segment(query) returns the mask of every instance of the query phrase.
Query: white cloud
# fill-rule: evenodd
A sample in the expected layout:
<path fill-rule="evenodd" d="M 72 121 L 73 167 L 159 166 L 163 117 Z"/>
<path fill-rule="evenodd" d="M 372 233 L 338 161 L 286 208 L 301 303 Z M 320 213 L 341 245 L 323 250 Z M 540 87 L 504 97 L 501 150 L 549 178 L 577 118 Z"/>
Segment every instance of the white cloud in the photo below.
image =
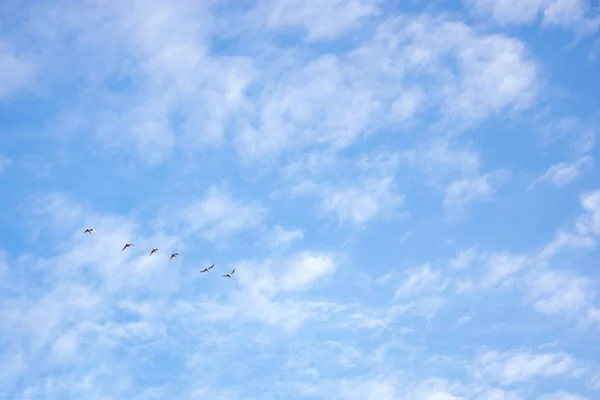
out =
<path fill-rule="evenodd" d="M 532 378 L 575 377 L 581 355 L 557 328 L 566 316 L 600 320 L 594 294 L 595 277 L 554 269 L 553 257 L 561 251 L 560 261 L 569 264 L 570 250 L 591 248 L 598 232 L 597 200 L 592 192 L 580 198 L 587 213 L 578 220 L 577 231 L 559 230 L 551 242 L 529 253 L 482 251 L 486 242 L 456 254 L 473 240 L 472 231 L 445 224 L 421 188 L 422 181 L 398 167 L 417 167 L 436 189 L 444 188 L 454 206 L 493 196 L 502 182 L 502 171 L 481 172 L 488 141 L 469 143 L 459 134 L 485 119 L 529 108 L 538 96 L 538 61 L 531 57 L 525 43 L 503 34 L 491 34 L 455 19 L 410 13 L 397 18 L 379 1 L 354 0 L 238 2 L 201 2 L 186 0 L 176 6 L 162 0 L 105 3 L 101 8 L 66 3 L 28 6 L 8 29 L 40 57 L 49 94 L 65 112 L 47 135 L 67 127 L 69 142 L 43 149 L 95 164 L 99 158 L 113 169 L 95 169 L 99 185 L 72 188 L 86 203 L 58 194 L 39 196 L 20 211 L 35 226 L 11 241 L 6 261 L 0 258 L 2 333 L 0 337 L 0 398 L 237 398 L 298 396 L 353 399 L 510 400 L 541 395 Z M 509 351 L 473 361 L 473 344 L 503 349 L 558 333 L 556 353 Z M 254 203 L 250 196 L 266 192 L 289 193 L 313 196 L 321 210 L 348 224 L 321 224 L 302 198 L 284 199 L 274 196 Z M 404 212 L 404 193 L 411 202 L 409 227 L 389 225 L 367 232 L 360 226 Z M 235 193 L 217 185 L 197 194 L 198 177 L 235 184 Z M 148 199 L 145 178 L 159 183 L 166 194 Z M 397 271 L 384 275 L 385 265 L 416 265 L 397 281 Z M 62 170 L 72 182 L 84 178 L 68 159 Z M 121 192 L 116 197 L 100 191 L 109 183 Z M 64 184 L 62 176 L 50 176 L 43 185 Z M 510 243 L 512 225 L 496 231 Z M 94 211 L 91 205 L 98 207 L 121 210 L 111 215 Z M 182 259 L 169 263 L 168 253 L 179 250 Z M 253 245 L 258 237 L 270 242 L 271 247 Z M 198 269 L 214 263 L 215 269 L 203 275 Z M 94 237 L 81 233 L 87 227 L 97 228 Z M 114 161 L 107 149 L 126 154 Z M 147 257 L 153 247 L 160 247 L 160 256 Z M 233 280 L 219 276 L 236 268 Z M 559 353 L 564 342 L 574 355 Z M 120 251 L 127 241 L 137 246 Z M 7 214 L 9 224 L 21 217 Z M 160 169 L 147 168 L 170 160 Z M 23 25 L 35 24 L 20 35 Z M 135 152 L 142 160 L 128 160 Z M 237 24 L 254 19 L 254 25 Z"/>
<path fill-rule="evenodd" d="M 557 187 L 565 186 L 571 183 L 580 177 L 584 169 L 593 165 L 593 159 L 589 156 L 584 156 L 572 163 L 562 162 L 551 166 L 546 173 L 537 179 L 534 183 L 541 182 L 547 180 L 551 181 Z"/>
<path fill-rule="evenodd" d="M 546 394 L 540 397 L 539 400 L 587 400 L 590 398 L 579 396 L 581 395 L 569 392 L 568 392 L 564 390 L 560 390 L 560 391 L 550 394 Z"/>
<path fill-rule="evenodd" d="M 571 150 L 571 152 L 578 156 L 583 156 L 592 151 L 595 146 L 596 138 L 596 131 L 592 128 L 596 125 L 595 120 L 591 121 L 587 121 L 572 117 L 557 118 L 545 124 L 541 129 L 541 133 L 543 141 L 546 146 L 552 143 L 559 142 L 560 145 Z"/>
<path fill-rule="evenodd" d="M 460 252 L 456 257 L 451 260 L 449 264 L 451 268 L 455 269 L 462 270 L 466 269 L 472 266 L 473 262 L 478 258 L 477 250 L 474 248 L 470 248 Z"/>
<path fill-rule="evenodd" d="M 0 392 L 7 385 L 14 384 L 14 380 L 19 378 L 20 375 L 27 371 L 28 367 L 29 368 L 26 355 L 22 352 L 14 352 L 11 354 L 7 354 L 0 362 L 0 377 L 2 380 L 0 384 Z"/>
<path fill-rule="evenodd" d="M 35 67 L 32 61 L 22 55 L 17 54 L 13 46 L 0 38 L 0 101 L 20 89 L 24 88 L 31 84 L 35 73 Z"/>
<path fill-rule="evenodd" d="M 84 127 L 90 129 L 95 140 L 109 150 L 126 151 L 128 155 L 136 155 L 149 165 L 157 165 L 170 159 L 175 154 L 192 152 L 200 147 L 221 145 L 233 115 L 240 111 L 246 88 L 256 73 L 252 61 L 245 57 L 211 56 L 207 50 L 209 37 L 208 26 L 210 4 L 186 1 L 185 6 L 175 7 L 162 1 L 153 1 L 141 8 L 135 3 L 110 2 L 100 10 L 91 11 L 84 5 L 68 5 L 69 13 L 57 13 L 44 7 L 34 7 L 33 11 L 46 24 L 63 27 L 64 34 L 74 37 L 68 48 L 62 48 L 35 30 L 37 41 L 43 45 L 55 45 L 45 61 L 55 67 L 75 59 L 87 75 L 76 76 L 86 83 L 97 85 L 99 79 L 105 84 L 113 80 L 126 83 L 126 88 L 121 90 L 105 85 L 79 101 L 68 111 L 86 115 Z M 118 58 L 127 53 L 126 60 Z M 77 14 L 77 19 L 69 17 Z"/>
<path fill-rule="evenodd" d="M 324 254 L 316 254 L 304 253 L 294 260 L 286 273 L 281 280 L 282 289 L 289 291 L 302 290 L 307 288 L 313 282 L 329 276 L 334 273 L 336 268 L 335 263 L 331 256 Z"/>
<path fill-rule="evenodd" d="M 78 265 L 86 265 L 89 271 L 103 272 L 100 286 L 57 287 L 50 295 L 36 300 L 10 304 L 3 302 L 1 316 L 15 337 L 36 337 L 40 351 L 51 346 L 54 363 L 66 363 L 82 354 L 81 347 L 93 344 L 105 352 L 124 342 L 143 344 L 142 354 L 150 354 L 146 346 L 169 346 L 174 331 L 184 336 L 194 332 L 196 343 L 212 343 L 205 336 L 209 331 L 221 341 L 211 345 L 220 349 L 233 346 L 231 361 L 240 349 L 234 344 L 244 342 L 243 335 L 229 340 L 221 337 L 220 322 L 227 326 L 227 331 L 245 335 L 258 322 L 261 331 L 268 325 L 269 340 L 275 340 L 274 332 L 286 331 L 285 337 L 292 341 L 298 340 L 292 333 L 303 326 L 322 327 L 338 324 L 346 329 L 381 329 L 398 322 L 402 316 L 427 314 L 432 305 L 416 306 L 410 299 L 406 305 L 372 309 L 360 304 L 330 303 L 297 296 L 303 291 L 332 276 L 339 267 L 330 253 L 304 252 L 265 261 L 237 263 L 236 279 L 220 294 L 203 295 L 194 282 L 195 297 L 170 300 L 171 294 L 183 292 L 176 288 L 190 278 L 177 275 L 177 271 L 165 263 L 168 274 L 179 281 L 178 285 L 165 285 L 167 275 L 152 276 L 154 286 L 142 278 L 153 266 L 149 264 L 139 268 L 135 257 L 121 261 L 120 244 L 130 236 L 144 248 L 150 245 L 147 239 L 136 237 L 128 222 L 122 218 L 97 215 L 62 198 L 62 202 L 52 203 L 47 211 L 52 219 L 64 214 L 63 208 L 81 210 L 68 218 L 71 225 L 81 224 L 81 219 L 90 218 L 98 222 L 99 230 L 93 239 L 77 234 L 73 240 L 80 249 L 70 248 L 67 255 L 52 260 L 47 265 L 70 265 L 59 270 L 75 272 Z M 468 389 L 463 385 L 434 383 L 411 386 L 387 375 L 385 379 L 360 380 L 354 379 L 339 380 L 327 387 L 333 393 L 342 393 L 350 399 L 370 394 L 378 398 L 435 399 L 479 399 L 502 398 L 503 390 L 487 388 Z M 570 362 L 572 372 L 575 361 L 559 353 L 535 354 L 518 352 L 510 357 L 501 354 L 478 366 L 491 382 L 523 382 L 526 377 L 558 377 Z M 446 287 L 447 283 L 438 272 L 425 265 L 409 275 L 399 289 L 401 295 L 429 297 Z M 86 386 L 79 388 L 87 396 L 101 384 L 91 377 Z M 356 355 L 351 357 L 347 370 L 367 365 Z M 155 297 L 143 302 L 135 298 L 136 294 L 151 292 Z M 202 382 L 197 393 L 213 393 L 210 386 Z M 109 315 L 116 312 L 126 316 L 125 320 L 113 320 Z M 39 397 L 50 392 L 37 388 L 30 390 Z M 65 392 L 66 388 L 52 392 L 56 397 Z M 233 396 L 240 394 L 237 387 L 228 393 Z M 407 387 L 406 391 L 399 395 L 397 387 Z M 273 349 L 272 344 L 263 344 L 263 349 Z M 106 248 L 115 248 L 116 257 Z M 164 238 L 154 238 L 159 242 L 164 243 Z M 145 254 L 141 261 L 149 261 Z M 43 330 L 38 324 L 44 320 Z M 164 258 L 154 268 L 165 262 Z M 371 362 L 369 368 L 376 368 Z"/>
<path fill-rule="evenodd" d="M 448 208 L 460 206 L 479 200 L 491 200 L 494 196 L 499 186 L 507 182 L 510 177 L 510 173 L 506 170 L 500 169 L 479 176 L 471 179 L 470 178 L 455 181 L 451 183 L 446 187 L 444 197 L 444 207 Z"/>
<path fill-rule="evenodd" d="M 590 389 L 597 391 L 600 390 L 600 374 L 596 373 L 593 374 L 588 378 L 587 385 Z"/>
<path fill-rule="evenodd" d="M 547 25 L 554 25 L 566 28 L 570 28 L 576 30 L 581 30 L 585 33 L 594 33 L 600 24 L 600 20 L 597 16 L 592 19 L 586 18 L 586 11 L 590 8 L 587 0 L 554 0 L 547 3 L 543 12 L 544 16 L 543 23 Z"/>
<path fill-rule="evenodd" d="M 454 393 L 460 390 L 457 385 L 437 379 L 429 379 L 412 385 L 406 389 L 404 394 L 399 398 L 403 400 L 415 400 L 419 399 L 434 400 L 465 400 L 468 398 Z"/>
<path fill-rule="evenodd" d="M 279 246 L 283 245 L 284 246 L 289 244 L 295 240 L 300 239 L 304 236 L 303 231 L 299 229 L 289 230 L 284 229 L 281 225 L 276 225 L 272 232 L 271 244 L 274 246 Z"/>
<path fill-rule="evenodd" d="M 391 110 L 393 115 L 400 120 L 409 120 L 415 116 L 423 106 L 426 96 L 422 89 L 416 89 L 412 90 L 409 90 L 399 96 L 391 105 Z"/>
<path fill-rule="evenodd" d="M 594 221 L 594 192 L 581 196 L 582 207 L 591 213 L 579 217 L 575 226 L 577 233 L 559 229 L 551 240 L 534 252 L 521 254 L 505 251 L 500 253 L 484 254 L 479 257 L 486 261 L 487 267 L 481 278 L 474 280 L 470 278 L 459 282 L 460 292 L 471 292 L 476 289 L 487 291 L 491 288 L 503 290 L 515 290 L 523 295 L 524 303 L 531 306 L 533 310 L 548 315 L 560 315 L 568 318 L 574 316 L 582 321 L 596 323 L 596 292 L 593 279 L 574 271 L 564 271 L 552 267 L 556 255 L 560 254 L 566 257 L 573 254 L 573 250 L 583 251 L 595 248 L 596 242 L 592 236 Z"/>
<path fill-rule="evenodd" d="M 555 314 L 585 310 L 590 307 L 595 296 L 595 294 L 593 282 L 588 279 L 567 273 L 556 271 L 545 271 L 543 272 L 534 273 L 526 280 L 526 295 L 534 303 L 534 308 L 540 312 L 548 314 Z"/>
<path fill-rule="evenodd" d="M 360 54 L 368 54 L 372 57 L 380 59 L 386 73 L 392 76 L 401 76 L 412 73 L 425 80 L 430 79 L 437 87 L 435 93 L 427 92 L 429 104 L 434 103 L 438 104 L 443 115 L 449 118 L 455 118 L 454 125 L 456 130 L 456 118 L 467 122 L 480 120 L 493 113 L 508 109 L 527 108 L 535 98 L 537 90 L 537 66 L 530 58 L 523 44 L 513 39 L 498 35 L 483 35 L 461 23 L 427 16 L 420 16 L 416 18 L 395 18 L 381 25 L 376 32 L 373 44 L 360 50 Z"/>
<path fill-rule="evenodd" d="M 506 353 L 488 352 L 478 356 L 472 368 L 473 374 L 477 377 L 483 377 L 493 382 L 498 382 L 504 385 L 508 385 L 518 382 L 523 382 L 538 378 L 544 378 L 568 376 L 574 373 L 577 367 L 577 363 L 570 355 L 563 353 L 544 353 L 538 354 L 525 351 L 504 352 Z"/>
<path fill-rule="evenodd" d="M 295 65 L 272 81 L 267 81 L 264 91 L 256 102 L 256 115 L 248 116 L 257 122 L 253 124 L 244 123 L 245 128 L 236 138 L 237 148 L 243 159 L 255 159 L 293 149 L 297 150 L 315 145 L 325 145 L 336 149 L 345 148 L 359 136 L 375 130 L 385 121 L 377 122 L 382 113 L 381 102 L 371 86 L 377 82 L 366 82 L 352 78 L 361 72 L 344 66 L 345 60 L 339 55 L 324 55 L 305 64 Z"/>
<path fill-rule="evenodd" d="M 580 217 L 577 223 L 577 230 L 583 234 L 591 234 L 600 235 L 600 191 L 595 191 L 584 194 L 580 198 L 581 205 L 588 214 Z"/>
<path fill-rule="evenodd" d="M 432 270 L 429 264 L 425 264 L 419 268 L 412 270 L 407 273 L 408 277 L 396 290 L 395 297 L 409 297 L 429 293 L 434 293 L 443 291 L 448 284 L 447 280 L 443 278 L 439 272 Z"/>
<path fill-rule="evenodd" d="M 335 213 L 341 222 L 349 221 L 356 225 L 362 225 L 380 215 L 390 215 L 395 209 L 403 204 L 403 196 L 395 193 L 393 177 L 387 177 L 379 180 L 374 179 L 370 179 L 357 186 L 337 188 L 331 188 L 327 190 L 321 204 L 323 210 Z"/>
<path fill-rule="evenodd" d="M 484 277 L 483 282 L 485 286 L 503 286 L 512 284 L 514 275 L 521 271 L 526 265 L 527 257 L 522 255 L 516 255 L 505 252 L 502 253 L 489 255 L 487 261 L 488 271 Z"/>
<path fill-rule="evenodd" d="M 209 240 L 216 240 L 223 239 L 259 225 L 266 214 L 266 209 L 254 204 L 245 204 L 232 198 L 230 194 L 222 188 L 212 186 L 208 190 L 203 198 L 179 210 L 176 215 L 179 224 L 182 224 L 186 230 L 187 234 L 191 234 L 199 232 Z"/>
<path fill-rule="evenodd" d="M 425 109 L 441 113 L 454 130 L 460 130 L 462 122 L 473 123 L 496 113 L 530 107 L 538 92 L 537 66 L 522 43 L 506 36 L 484 34 L 457 21 L 423 15 L 413 19 L 393 18 L 379 24 L 373 36 L 358 40 L 347 50 L 315 56 L 294 53 L 269 45 L 269 51 L 252 52 L 272 39 L 271 33 L 264 30 L 265 22 L 273 28 L 300 26 L 306 30 L 309 40 L 333 38 L 362 23 L 364 18 L 378 14 L 379 1 L 354 0 L 350 1 L 328 0 L 324 2 L 287 1 L 260 3 L 235 27 L 217 11 L 213 20 L 211 3 L 186 2 L 186 7 L 175 7 L 157 0 L 142 8 L 130 3 L 115 3 L 93 13 L 81 5 L 71 6 L 69 14 L 52 12 L 43 7 L 36 8 L 45 24 L 64 27 L 64 34 L 74 38 L 68 47 L 59 47 L 44 60 L 56 68 L 75 59 L 84 59 L 88 74 L 77 75 L 84 83 L 115 79 L 128 82 L 127 91 L 112 90 L 109 85 L 78 101 L 68 112 L 86 116 L 80 119 L 93 135 L 107 149 L 130 152 L 133 147 L 139 157 L 150 165 L 158 165 L 181 153 L 194 153 L 204 146 L 224 146 L 232 139 L 242 160 L 262 161 L 267 156 L 304 148 L 323 147 L 343 149 L 359 139 L 377 132 L 397 129 L 399 120 L 416 118 Z M 211 41 L 213 37 L 241 39 L 255 36 L 244 55 L 226 55 L 212 50 Z M 36 31 L 34 38 L 41 47 L 57 43 Z M 128 54 L 127 63 L 117 59 L 120 54 Z M 67 15 L 79 15 L 75 21 Z M 436 91 L 427 90 L 433 84 Z"/>
<path fill-rule="evenodd" d="M 468 6 L 472 7 L 476 14 L 481 15 L 489 15 L 497 22 L 501 24 L 531 24 L 537 21 L 541 17 L 544 26 L 555 26 L 578 31 L 585 34 L 593 33 L 598 28 L 600 21 L 597 17 L 589 17 L 586 15 L 591 7 L 587 0 L 530 0 L 526 1 L 510 0 L 466 0 L 465 2 Z"/>
<path fill-rule="evenodd" d="M 538 255 L 542 258 L 550 258 L 561 252 L 565 252 L 566 250 L 589 249 L 595 247 L 596 243 L 592 238 L 563 231 L 558 231 L 550 242 L 545 245 Z"/>
<path fill-rule="evenodd" d="M 296 253 L 274 259 L 269 259 L 238 262 L 231 266 L 236 269 L 235 285 L 227 293 L 228 301 L 224 303 L 214 298 L 199 302 L 190 301 L 182 302 L 181 310 L 177 313 L 188 314 L 187 310 L 199 307 L 202 311 L 198 317 L 198 323 L 228 321 L 259 322 L 269 325 L 278 326 L 291 332 L 297 330 L 308 320 L 317 320 L 337 309 L 342 311 L 344 307 L 331 303 L 314 301 L 296 296 L 330 277 L 337 269 L 336 261 L 331 253 L 308 251 L 301 251 Z"/>
<path fill-rule="evenodd" d="M 71 364 L 75 361 L 74 358 L 77 354 L 79 345 L 78 335 L 76 331 L 71 330 L 64 333 L 56 340 L 52 346 L 52 357 L 60 362 L 65 362 Z"/>
<path fill-rule="evenodd" d="M 467 0 L 464 2 L 473 7 L 476 12 L 480 14 L 491 14 L 496 21 L 503 24 L 514 23 L 518 24 L 533 23 L 538 18 L 538 14 L 540 10 L 547 1 L 545 0 L 531 0 L 527 1 L 509 0 Z"/>
<path fill-rule="evenodd" d="M 283 177 L 289 179 L 306 179 L 306 177 L 320 177 L 328 170 L 330 170 L 336 167 L 339 160 L 330 152 L 323 152 L 313 151 L 303 154 L 301 154 L 283 168 L 282 173 Z"/>
<path fill-rule="evenodd" d="M 397 398 L 396 386 L 393 380 L 389 379 L 385 379 L 381 377 L 361 382 L 356 382 L 352 380 L 345 380 L 340 382 L 337 393 L 340 398 L 346 400 L 358 400 L 362 399 L 369 400 L 393 400 Z"/>
<path fill-rule="evenodd" d="M 386 219 L 393 217 L 398 208 L 404 206 L 404 197 L 399 191 L 396 181 L 396 173 L 399 158 L 396 154 L 384 152 L 375 152 L 367 153 L 354 160 L 334 157 L 331 153 L 320 153 L 310 152 L 296 159 L 285 167 L 283 174 L 284 179 L 291 182 L 292 189 L 287 192 L 292 196 L 311 195 L 320 197 L 320 210 L 325 214 L 333 214 L 340 223 L 349 223 L 360 226 L 379 218 Z M 348 171 L 340 175 L 339 171 Z"/>
<path fill-rule="evenodd" d="M 480 165 L 480 158 L 478 153 L 466 148 L 461 148 L 447 139 L 435 139 L 417 146 L 413 149 L 404 151 L 402 154 L 401 159 L 410 165 L 417 167 L 425 172 L 425 174 L 436 178 L 453 171 L 459 172 L 462 175 L 470 176 L 474 175 L 479 171 Z"/>
<path fill-rule="evenodd" d="M 299 0 L 283 0 L 268 3 L 269 14 L 266 20 L 267 27 L 275 29 L 290 27 L 300 27 L 305 30 L 309 41 L 330 40 L 335 38 L 361 23 L 364 18 L 378 14 L 379 0 L 326 0 L 322 1 L 314 0 L 305 1 Z"/>
<path fill-rule="evenodd" d="M 345 148 L 362 136 L 397 126 L 398 120 L 418 115 L 425 107 L 436 109 L 452 123 L 453 129 L 460 129 L 460 122 L 470 123 L 484 118 L 493 113 L 529 107 L 537 93 L 537 65 L 530 58 L 522 42 L 499 35 L 483 35 L 461 23 L 426 16 L 409 20 L 394 18 L 380 25 L 372 38 L 353 51 L 336 55 L 326 55 L 305 63 L 288 65 L 285 71 L 268 81 L 258 99 L 253 101 L 255 114 L 249 116 L 236 140 L 238 150 L 244 159 L 256 159 L 286 151 L 317 145 L 328 145 L 336 149 Z M 440 86 L 434 93 L 424 89 L 430 83 Z"/>

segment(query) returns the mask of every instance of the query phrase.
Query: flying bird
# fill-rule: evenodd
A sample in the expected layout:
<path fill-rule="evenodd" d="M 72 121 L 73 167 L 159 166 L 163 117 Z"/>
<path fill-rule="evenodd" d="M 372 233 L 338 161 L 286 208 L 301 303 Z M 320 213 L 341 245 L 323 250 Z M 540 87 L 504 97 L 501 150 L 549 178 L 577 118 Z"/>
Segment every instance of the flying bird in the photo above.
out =
<path fill-rule="evenodd" d="M 206 272 L 210 272 L 210 271 L 214 266 L 214 264 L 209 267 L 205 268 L 199 272 L 203 273 Z"/>
<path fill-rule="evenodd" d="M 156 249 L 152 249 L 149 255 L 149 257 L 153 255 L 154 253 L 158 253 L 158 250 L 160 249 L 154 248 Z"/>
<path fill-rule="evenodd" d="M 171 254 L 169 261 L 169 262 L 174 258 L 178 259 L 178 257 L 176 257 L 180 254 L 178 253 L 175 253 Z"/>
<path fill-rule="evenodd" d="M 128 243 L 127 244 L 126 243 L 122 249 L 122 251 L 132 246 L 134 246 L 134 244 Z"/>
<path fill-rule="evenodd" d="M 235 272 L 235 268 L 234 268 L 231 273 L 223 275 L 221 276 L 226 277 L 232 278 L 232 276 Z"/>
<path fill-rule="evenodd" d="M 84 235 L 86 233 L 90 233 L 88 234 L 93 235 L 93 232 L 95 232 L 95 230 L 91 228 L 87 229 L 84 231 Z"/>

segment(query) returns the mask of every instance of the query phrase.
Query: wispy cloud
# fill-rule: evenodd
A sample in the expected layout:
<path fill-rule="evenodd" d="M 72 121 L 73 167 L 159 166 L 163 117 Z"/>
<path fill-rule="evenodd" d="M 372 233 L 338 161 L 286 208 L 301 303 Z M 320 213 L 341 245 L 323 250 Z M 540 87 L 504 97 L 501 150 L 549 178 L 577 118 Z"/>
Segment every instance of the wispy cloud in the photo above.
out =
<path fill-rule="evenodd" d="M 32 85 L 35 77 L 35 63 L 30 56 L 18 54 L 15 48 L 10 43 L 0 39 L 0 100 L 20 90 Z"/>
<path fill-rule="evenodd" d="M 567 185 L 579 178 L 583 171 L 593 165 L 593 159 L 589 156 L 584 156 L 571 163 L 567 162 L 562 162 L 551 166 L 546 173 L 541 176 L 534 181 L 534 184 L 545 181 L 550 181 L 555 186 L 559 187 Z"/>
<path fill-rule="evenodd" d="M 274 1 L 264 5 L 270 10 L 265 24 L 271 29 L 300 28 L 306 32 L 306 39 L 310 41 L 327 40 L 335 39 L 341 34 L 360 24 L 364 18 L 380 13 L 379 8 L 380 0 L 360 0 L 344 1 L 340 0 L 312 1 L 287 0 L 282 2 Z"/>
<path fill-rule="evenodd" d="M 597 25 L 597 12 L 586 1 L 465 1 L 457 6 L 381 0 L 265 1 L 116 1 L 1 3 L 0 62 L 0 311 L 0 398 L 91 399 L 209 398 L 220 399 L 422 399 L 437 400 L 596 399 L 599 367 L 594 331 L 600 323 L 596 267 L 600 228 L 600 204 L 595 159 L 597 89 L 593 61 L 585 57 Z M 532 171 L 560 190 L 528 190 Z M 569 63 L 559 63 L 547 50 L 561 48 Z M 472 212 L 473 218 L 447 218 Z M 538 23 L 538 31 L 520 28 Z"/>
<path fill-rule="evenodd" d="M 444 195 L 444 206 L 448 208 L 453 207 L 462 206 L 478 200 L 492 200 L 499 186 L 505 183 L 510 177 L 510 172 L 503 169 L 490 172 L 471 179 L 464 179 L 452 182 L 446 187 Z"/>
<path fill-rule="evenodd" d="M 298 229 L 288 230 L 279 225 L 276 225 L 272 232 L 272 236 L 270 241 L 273 246 L 285 246 L 296 240 L 300 239 L 304 236 L 303 231 Z"/>
<path fill-rule="evenodd" d="M 487 14 L 500 24 L 531 24 L 540 20 L 544 26 L 564 28 L 574 30 L 581 34 L 593 34 L 600 25 L 600 17 L 594 13 L 594 9 L 587 0 L 534 0 L 526 2 L 521 2 L 513 0 L 466 0 L 465 3 L 472 7 L 477 14 Z"/>
<path fill-rule="evenodd" d="M 440 292 L 444 290 L 447 283 L 437 272 L 433 271 L 429 265 L 425 265 L 412 271 L 405 281 L 396 289 L 395 296 L 400 297 L 412 296 L 422 294 L 433 292 Z"/>
<path fill-rule="evenodd" d="M 508 385 L 520 381 L 528 381 L 533 378 L 542 377 L 558 377 L 573 374 L 576 369 L 576 363 L 568 354 L 554 353 L 544 353 L 538 354 L 520 351 L 506 353 L 488 352 L 479 356 L 476 361 L 476 374 L 481 374 L 489 379 L 497 381 L 504 385 Z"/>
<path fill-rule="evenodd" d="M 586 214 L 580 217 L 577 223 L 577 230 L 583 234 L 591 234 L 600 235 L 600 191 L 596 191 L 587 193 L 580 196 L 580 201 L 583 208 L 586 212 Z"/>
<path fill-rule="evenodd" d="M 368 180 L 358 187 L 332 188 L 328 190 L 323 200 L 322 206 L 325 211 L 330 211 L 335 213 L 341 222 L 349 221 L 355 224 L 360 225 L 374 218 L 380 214 L 388 214 L 403 203 L 403 198 L 399 195 L 394 193 L 392 178 L 384 178 L 380 180 Z"/>
<path fill-rule="evenodd" d="M 335 270 L 335 263 L 331 256 L 325 255 L 320 255 L 302 254 L 298 259 L 294 261 L 290 268 L 283 277 L 281 282 L 283 290 L 300 290 L 306 288 L 314 281 L 332 274 Z"/>
<path fill-rule="evenodd" d="M 177 222 L 177 226 L 183 228 L 187 234 L 199 233 L 208 239 L 215 240 L 225 238 L 248 229 L 255 228 L 263 219 L 267 212 L 264 208 L 254 204 L 246 204 L 233 198 L 225 189 L 212 186 L 201 199 L 179 209 L 174 217 Z"/>

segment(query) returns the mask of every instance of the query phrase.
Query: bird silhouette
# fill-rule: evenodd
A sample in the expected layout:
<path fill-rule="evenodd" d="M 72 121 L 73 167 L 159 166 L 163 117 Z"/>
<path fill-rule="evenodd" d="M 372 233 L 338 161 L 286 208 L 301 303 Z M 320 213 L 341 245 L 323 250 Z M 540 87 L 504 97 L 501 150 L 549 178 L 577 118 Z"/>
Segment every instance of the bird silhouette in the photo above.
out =
<path fill-rule="evenodd" d="M 176 257 L 180 254 L 178 253 L 175 253 L 171 254 L 169 261 L 169 262 L 174 258 L 178 259 L 178 257 Z"/>
<path fill-rule="evenodd" d="M 232 279 L 233 278 L 232 276 L 235 272 L 235 268 L 234 268 L 231 273 L 223 275 L 221 276 L 226 277 L 228 277 Z"/>
<path fill-rule="evenodd" d="M 134 246 L 134 244 L 128 243 L 127 244 L 126 243 L 122 249 L 122 251 L 132 246 Z"/>
<path fill-rule="evenodd" d="M 206 272 L 210 272 L 210 271 L 214 266 L 214 264 L 209 267 L 205 268 L 199 272 L 203 273 Z"/>
<path fill-rule="evenodd" d="M 149 257 L 153 255 L 154 253 L 158 253 L 159 249 L 155 248 L 153 249 L 152 249 L 149 255 Z"/>
<path fill-rule="evenodd" d="M 87 229 L 83 232 L 86 233 L 90 233 L 88 234 L 93 235 L 93 231 L 94 232 L 96 231 L 92 228 L 88 228 L 90 229 Z"/>

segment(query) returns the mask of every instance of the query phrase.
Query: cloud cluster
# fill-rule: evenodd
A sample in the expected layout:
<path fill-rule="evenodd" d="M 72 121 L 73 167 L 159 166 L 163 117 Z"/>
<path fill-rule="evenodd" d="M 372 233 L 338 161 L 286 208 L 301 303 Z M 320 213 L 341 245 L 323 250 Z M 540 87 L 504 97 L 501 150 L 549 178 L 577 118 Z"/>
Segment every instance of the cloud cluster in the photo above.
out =
<path fill-rule="evenodd" d="M 600 25 L 600 17 L 595 13 L 592 5 L 586 0 L 535 0 L 524 2 L 513 0 L 466 0 L 465 3 L 470 6 L 479 14 L 487 14 L 500 24 L 513 24 L 518 25 L 535 23 L 541 16 L 541 21 L 544 26 L 557 27 L 574 30 L 584 34 L 593 34 Z"/>
<path fill-rule="evenodd" d="M 568 70 L 559 66 L 542 45 L 513 27 L 537 22 L 572 32 L 539 30 L 554 48 L 553 35 L 593 35 L 599 20 L 585 1 L 565 0 L 506 1 L 467 0 L 458 9 L 377 0 L 185 1 L 87 1 L 76 4 L 61 0 L 52 4 L 0 5 L 7 24 L 0 29 L 0 183 L 4 189 L 0 205 L 0 398 L 49 399 L 243 399 L 514 400 L 523 399 L 568 400 L 596 398 L 600 387 L 595 335 L 600 325 L 596 267 L 600 234 L 600 193 L 596 178 L 594 117 L 585 113 L 594 108 L 593 75 L 574 49 Z M 177 252 L 180 258 L 169 263 L 167 255 Z M 236 269 L 233 279 L 220 276 Z"/>

